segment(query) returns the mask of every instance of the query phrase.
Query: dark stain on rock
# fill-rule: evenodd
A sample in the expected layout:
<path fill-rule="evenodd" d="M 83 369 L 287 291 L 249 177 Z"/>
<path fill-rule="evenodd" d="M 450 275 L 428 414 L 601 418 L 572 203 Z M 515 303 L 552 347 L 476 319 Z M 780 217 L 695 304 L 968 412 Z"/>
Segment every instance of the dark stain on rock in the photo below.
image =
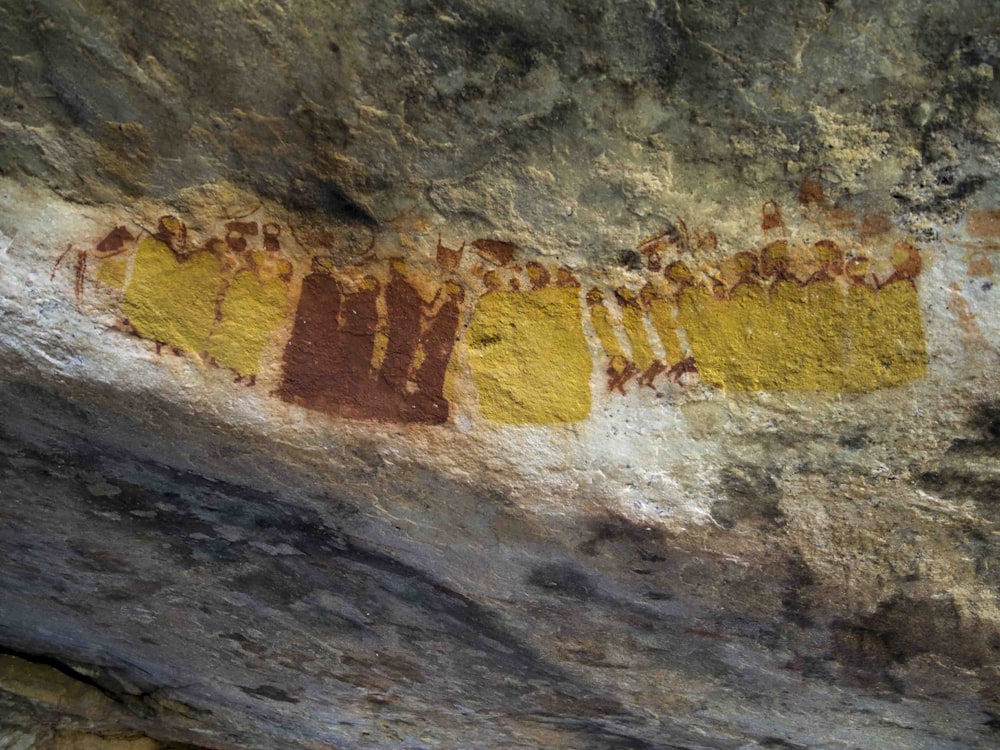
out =
<path fill-rule="evenodd" d="M 80 541 L 72 541 L 69 546 L 77 556 L 75 563 L 86 571 L 103 574 L 124 573 L 132 572 L 126 556 L 111 550 L 90 547 Z"/>
<path fill-rule="evenodd" d="M 142 600 L 155 594 L 162 588 L 162 585 L 156 582 L 146 582 L 139 580 L 130 580 L 127 588 L 115 588 L 105 591 L 102 595 L 105 600 L 111 602 L 125 602 Z"/>
<path fill-rule="evenodd" d="M 618 264 L 624 268 L 635 271 L 641 271 L 643 268 L 643 260 L 641 255 L 636 250 L 629 249 L 618 252 Z"/>
<path fill-rule="evenodd" d="M 255 688 L 241 686 L 241 690 L 247 694 L 257 698 L 280 702 L 294 704 L 299 702 L 299 700 L 289 695 L 286 691 L 274 686 L 265 684 Z"/>
<path fill-rule="evenodd" d="M 169 542 L 200 550 L 209 542 L 190 537 L 194 530 L 213 537 L 219 523 L 245 531 L 247 539 L 271 545 L 288 544 L 304 554 L 292 557 L 264 557 L 244 541 L 221 542 L 232 552 L 232 562 L 207 561 L 202 579 L 213 576 L 225 583 L 236 577 L 248 591 L 257 585 L 269 589 L 294 579 L 300 597 L 283 606 L 273 593 L 247 594 L 260 607 L 248 609 L 269 644 L 280 640 L 283 618 L 293 616 L 302 632 L 350 655 L 409 649 L 400 663 L 371 657 L 372 666 L 358 665 L 357 679 L 380 669 L 381 680 L 399 685 L 418 676 L 407 664 L 410 655 L 426 670 L 420 691 L 488 710 L 538 711 L 538 697 L 524 694 L 526 683 L 569 696 L 553 703 L 557 713 L 531 716 L 575 733 L 573 747 L 729 747 L 723 740 L 685 737 L 665 722 L 647 727 L 638 717 L 618 718 L 624 710 L 535 650 L 516 630 L 533 624 L 507 625 L 509 613 L 475 601 L 455 584 L 391 556 L 354 536 L 356 509 L 341 512 L 332 498 L 315 499 L 331 511 L 323 516 L 289 498 L 172 469 L 80 435 L 92 435 L 61 408 L 54 409 L 56 427 L 39 428 L 17 410 L 32 411 L 0 385 L 0 403 L 6 410 L 0 436 L 0 456 L 32 457 L 31 474 L 47 468 L 80 508 L 115 510 L 123 520 L 105 522 L 112 545 L 138 560 Z M 555 594 L 542 608 L 572 617 L 592 608 L 621 628 L 610 635 L 634 640 L 633 652 L 656 664 L 700 674 L 728 675 L 717 650 L 741 648 L 738 639 L 764 632 L 770 614 L 737 617 L 751 602 L 766 601 L 780 617 L 783 586 L 809 587 L 808 571 L 745 570 L 745 566 L 728 563 L 719 552 L 684 545 L 684 539 L 612 515 L 591 520 L 579 551 L 590 556 L 579 569 L 571 562 L 541 564 L 527 576 L 532 587 Z M 879 609 L 882 625 L 870 618 L 854 618 L 838 624 L 841 650 L 850 657 L 872 651 L 879 684 L 888 684 L 895 653 L 919 655 L 921 642 L 962 641 L 963 632 L 929 626 L 904 631 L 912 610 L 900 605 Z M 619 591 L 586 576 L 587 568 L 619 564 L 622 571 L 640 564 L 653 572 Z M 324 591 L 357 609 L 337 611 L 338 626 L 332 627 L 306 605 L 312 591 Z M 155 627 L 166 654 L 191 632 L 183 621 L 165 626 L 162 617 Z M 253 692 L 277 685 L 287 699 L 298 695 L 293 687 L 268 674 L 238 679 Z M 96 472 L 122 491 L 113 497 L 83 491 Z M 241 625 L 230 619 L 211 628 L 253 654 L 256 648 L 232 635 Z M 110 412 L 93 418 L 114 422 L 117 435 L 129 435 L 126 417 Z M 179 594 L 198 597 L 203 590 L 182 577 L 175 584 Z M 277 659 L 252 659 L 259 669 L 278 670 Z M 705 635 L 685 637 L 684 628 L 722 634 L 728 641 Z M 274 572 L 270 580 L 244 578 L 261 567 Z M 923 620 L 958 616 L 947 608 L 923 615 Z M 707 544 L 734 536 L 709 529 Z M 106 606 L 89 619 L 91 628 L 112 609 Z M 148 605 L 157 615 L 166 612 L 158 596 Z M 128 511 L 157 509 L 157 517 L 134 516 Z M 692 615 L 673 615 L 682 605 L 702 610 Z M 442 481 L 433 491 L 443 497 L 452 486 Z M 983 636 L 982 660 L 994 659 Z M 470 677 L 470 665 L 483 665 L 483 674 Z M 96 576 L 83 570 L 81 580 L 88 585 Z M 853 644 L 853 633 L 873 643 Z M 269 597 L 283 610 L 272 614 Z M 283 699 L 249 693 L 266 701 Z M 676 594 L 674 605 L 659 604 Z M 303 646 L 281 642 L 290 651 Z M 329 679 L 348 681 L 339 673 Z M 160 408 L 152 398 L 149 410 Z"/>
<path fill-rule="evenodd" d="M 535 567 L 527 578 L 527 583 L 537 588 L 563 596 L 579 599 L 588 599 L 594 596 L 595 588 L 587 576 L 581 571 L 567 564 L 553 563 Z"/>
<path fill-rule="evenodd" d="M 867 447 L 871 443 L 867 429 L 860 428 L 841 434 L 837 439 L 837 444 L 842 447 L 852 450 L 861 450 Z"/>
<path fill-rule="evenodd" d="M 951 447 L 951 451 L 960 451 L 967 448 L 994 448 L 1000 451 L 1000 401 L 989 401 L 979 404 L 969 421 L 969 425 L 977 434 L 973 437 L 956 440 Z"/>
<path fill-rule="evenodd" d="M 892 663 L 891 652 L 884 632 L 860 625 L 840 622 L 834 625 L 832 632 L 832 651 L 831 658 L 838 662 L 846 676 L 868 687 L 885 687 L 889 685 L 896 687 L 888 671 Z"/>
<path fill-rule="evenodd" d="M 779 506 L 782 494 L 769 468 L 748 464 L 740 464 L 725 468 L 721 473 L 721 480 L 725 498 L 716 501 L 712 507 L 713 518 L 725 528 L 733 528 L 739 521 L 752 520 L 769 524 L 778 524 L 783 520 L 784 516 Z"/>
<path fill-rule="evenodd" d="M 456 674 L 467 675 L 470 663 L 487 666 L 474 698 L 462 693 L 463 703 L 526 705 L 522 685 L 528 680 L 577 692 L 585 699 L 601 699 L 601 692 L 581 685 L 506 627 L 502 616 L 431 575 L 361 543 L 308 508 L 266 492 L 211 479 L 144 460 L 98 440 L 77 440 L 71 430 L 82 426 L 71 419 L 41 429 L 31 421 L 39 416 L 35 407 L 22 414 L 24 405 L 6 410 L 9 417 L 0 430 L 0 456 L 32 456 L 39 448 L 29 436 L 42 439 L 47 450 L 58 457 L 59 492 L 85 507 L 97 503 L 118 503 L 119 522 L 99 516 L 96 522 L 130 559 L 160 555 L 167 544 L 197 554 L 195 579 L 208 575 L 225 583 L 218 589 L 243 592 L 262 632 L 292 612 L 301 628 L 349 654 L 394 649 L 400 641 L 415 651 L 428 648 L 445 656 L 434 662 L 423 678 L 450 695 Z M 78 478 L 97 474 L 122 489 L 117 495 L 90 496 Z M 202 606 L 190 605 L 211 618 L 223 604 L 196 587 L 187 590 Z M 314 610 L 308 603 L 313 592 L 325 592 L 345 606 L 342 610 Z M 287 543 L 303 554 L 279 557 L 262 555 L 252 541 L 274 546 Z M 243 530 L 245 540 L 217 540 L 214 529 L 218 523 Z M 563 576 L 558 581 L 570 593 L 590 590 L 584 579 Z M 202 554 L 207 544 L 224 544 L 232 556 L 224 560 Z M 169 627 L 156 631 L 164 649 L 176 648 Z M 132 516 L 126 509 L 137 506 L 158 508 L 157 516 Z M 89 586 L 102 573 L 82 571 L 74 586 Z M 155 596 L 146 605 L 162 614 L 166 602 Z M 254 654 L 258 648 L 232 636 L 228 639 Z M 191 587 L 194 582 L 183 575 L 173 588 Z M 407 671 L 402 661 L 385 669 Z M 0 404 L 9 393 L 0 385 Z M 337 504 L 320 501 L 338 513 Z M 89 618 L 102 616 L 96 609 Z"/>
<path fill-rule="evenodd" d="M 313 173 L 299 173 L 296 179 L 291 180 L 290 187 L 283 199 L 291 207 L 307 212 L 315 212 L 326 217 L 336 218 L 373 227 L 380 223 L 369 207 L 360 200 L 356 200 L 349 196 L 350 191 L 340 184 L 337 179 Z"/>
<path fill-rule="evenodd" d="M 881 604 L 874 613 L 846 621 L 836 622 L 833 627 L 833 654 L 850 676 L 867 683 L 880 682 L 894 684 L 888 671 L 894 664 L 902 664 L 922 654 L 935 654 L 963 668 L 977 668 L 996 663 L 1000 653 L 1000 639 L 995 632 L 963 623 L 955 602 L 950 598 L 911 598 L 898 595 Z"/>
<path fill-rule="evenodd" d="M 800 627 L 808 627 L 812 625 L 810 588 L 815 584 L 815 577 L 801 555 L 793 555 L 788 559 L 787 570 L 786 586 L 781 602 L 785 616 L 792 623 Z"/>
<path fill-rule="evenodd" d="M 585 750 L 692 750 L 705 747 L 703 738 L 672 726 L 665 720 L 658 726 L 652 727 L 649 733 L 657 735 L 656 739 L 642 736 L 638 729 L 630 732 L 628 727 L 617 727 L 595 719 L 583 720 L 575 720 L 560 717 L 546 722 L 563 726 L 573 729 L 579 737 L 578 741 Z"/>
<path fill-rule="evenodd" d="M 1000 478 L 995 478 L 985 471 L 979 471 L 973 464 L 964 468 L 954 468 L 948 467 L 935 471 L 924 472 L 918 476 L 918 484 L 923 488 L 948 498 L 961 500 L 972 499 L 984 514 L 993 517 L 995 521 L 1000 522 Z"/>
<path fill-rule="evenodd" d="M 774 737 L 765 737 L 760 740 L 761 746 L 765 748 L 777 748 L 785 750 L 807 750 L 807 746 L 791 742 L 782 738 Z"/>
<path fill-rule="evenodd" d="M 237 644 L 239 648 L 247 652 L 259 655 L 268 652 L 267 647 L 253 641 L 239 633 L 220 633 L 218 637 L 230 640 Z"/>
<path fill-rule="evenodd" d="M 674 599 L 674 595 L 668 592 L 652 591 L 644 593 L 644 598 L 645 598 L 651 601 L 668 601 Z"/>
<path fill-rule="evenodd" d="M 998 554 L 997 544 L 994 540 L 995 536 L 984 529 L 971 526 L 963 530 L 965 534 L 965 539 L 961 545 L 969 559 L 973 561 L 975 573 L 995 591 L 1000 591 L 1000 566 L 995 564 Z"/>
<path fill-rule="evenodd" d="M 663 538 L 662 532 L 650 526 L 640 525 L 618 514 L 608 514 L 608 515 L 592 519 L 588 523 L 588 539 L 580 545 L 580 551 L 589 556 L 597 554 L 602 544 L 623 542 L 637 546 L 639 556 L 647 555 L 646 559 L 663 558 L 655 552 L 656 545 L 662 542 Z"/>
<path fill-rule="evenodd" d="M 954 203 L 963 201 L 981 190 L 988 182 L 987 178 L 981 175 L 974 175 L 958 180 L 946 195 L 948 203 Z"/>
<path fill-rule="evenodd" d="M 279 561 L 270 561 L 266 567 L 261 567 L 230 579 L 229 584 L 232 589 L 246 594 L 256 601 L 285 610 L 309 594 L 313 590 L 301 581 L 294 566 L 289 566 Z"/>
<path fill-rule="evenodd" d="M 947 498 L 959 501 L 971 500 L 976 503 L 981 513 L 993 523 L 1000 523 L 1000 481 L 993 466 L 1000 453 L 1000 402 L 988 401 L 979 405 L 969 420 L 970 435 L 955 439 L 938 465 L 917 475 L 917 484 L 924 489 Z"/>
<path fill-rule="evenodd" d="M 414 683 L 426 683 L 427 679 L 418 662 L 401 656 L 381 651 L 369 657 L 365 657 L 345 655 L 340 658 L 343 664 L 357 669 L 357 674 L 354 679 L 359 685 L 363 675 L 382 675 L 393 681 L 408 681 Z M 367 686 L 376 687 L 382 686 L 373 684 Z"/>
<path fill-rule="evenodd" d="M 731 536 L 723 531 L 713 531 L 702 544 L 692 545 L 686 538 L 667 535 L 661 530 L 636 524 L 618 516 L 609 515 L 590 520 L 588 528 L 589 536 L 579 547 L 581 552 L 615 568 L 619 579 L 629 574 L 642 574 L 630 611 L 642 606 L 650 613 L 667 601 L 669 611 L 688 611 L 691 618 L 697 610 L 697 623 L 692 627 L 690 619 L 679 619 L 667 629 L 683 626 L 720 634 L 725 637 L 747 639 L 759 643 L 773 644 L 786 637 L 797 638 L 789 626 L 806 629 L 815 626 L 816 606 L 812 592 L 816 582 L 813 572 L 799 555 L 778 548 L 751 568 L 732 561 L 725 553 L 726 540 Z M 668 623 L 662 619 L 654 625 L 660 629 Z M 694 602 L 699 602 L 696 610 L 687 609 Z M 615 597 L 617 607 L 625 603 Z"/>

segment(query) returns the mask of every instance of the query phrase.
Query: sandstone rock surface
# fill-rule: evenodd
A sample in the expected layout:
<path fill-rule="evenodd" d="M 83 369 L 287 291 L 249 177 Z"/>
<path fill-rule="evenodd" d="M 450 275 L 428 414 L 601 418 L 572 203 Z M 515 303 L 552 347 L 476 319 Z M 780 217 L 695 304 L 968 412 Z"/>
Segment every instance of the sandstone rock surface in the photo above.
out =
<path fill-rule="evenodd" d="M 0 1 L 0 749 L 211 748 L 991 748 L 1000 736 L 1000 397 L 1000 323 L 995 272 L 1000 240 L 1000 13 L 991 0 L 773 1 L 365 2 Z"/>

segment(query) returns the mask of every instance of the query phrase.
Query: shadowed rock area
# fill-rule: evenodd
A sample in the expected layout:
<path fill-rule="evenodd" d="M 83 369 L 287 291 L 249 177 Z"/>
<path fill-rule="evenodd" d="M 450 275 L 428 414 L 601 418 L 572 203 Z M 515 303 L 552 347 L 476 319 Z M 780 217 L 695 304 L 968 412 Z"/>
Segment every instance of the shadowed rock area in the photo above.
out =
<path fill-rule="evenodd" d="M 126 2 L 111 0 L 0 0 L 0 750 L 157 750 L 271 748 L 550 748 L 682 750 L 773 748 L 993 748 L 1000 740 L 1000 376 L 1000 309 L 995 269 L 1000 249 L 1000 13 L 991 0 L 855 2 L 606 1 Z"/>

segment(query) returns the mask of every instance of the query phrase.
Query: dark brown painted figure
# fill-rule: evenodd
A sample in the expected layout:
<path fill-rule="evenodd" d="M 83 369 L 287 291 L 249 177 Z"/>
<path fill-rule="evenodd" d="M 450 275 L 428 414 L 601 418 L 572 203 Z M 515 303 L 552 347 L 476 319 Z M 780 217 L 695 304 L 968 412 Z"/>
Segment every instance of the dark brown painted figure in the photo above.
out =
<path fill-rule="evenodd" d="M 357 419 L 367 418 L 371 403 L 377 396 L 378 386 L 372 366 L 375 349 L 375 335 L 379 325 L 378 302 L 380 286 L 377 280 L 370 276 L 365 276 L 356 291 L 343 292 L 339 328 L 341 335 L 339 343 L 340 360 L 332 364 L 329 380 L 329 392 L 325 406 L 326 411 Z"/>
<path fill-rule="evenodd" d="M 338 323 L 342 298 L 336 279 L 315 268 L 303 281 L 292 334 L 284 353 L 284 379 L 278 393 L 284 400 L 293 401 L 312 408 L 322 408 L 322 400 L 333 391 L 336 371 L 340 367 L 343 334 Z"/>
<path fill-rule="evenodd" d="M 420 340 L 424 356 L 413 376 L 416 388 L 405 405 L 412 412 L 417 415 L 417 419 L 403 421 L 418 421 L 436 423 L 446 422 L 448 415 L 448 404 L 443 392 L 446 372 L 458 329 L 465 292 L 456 284 L 448 282 L 441 293 L 445 298 Z"/>
<path fill-rule="evenodd" d="M 413 361 L 419 344 L 424 305 L 419 291 L 408 282 L 402 272 L 401 263 L 393 262 L 390 271 L 390 281 L 387 287 L 385 296 L 390 336 L 381 373 L 382 379 L 392 392 L 402 391 L 406 388 L 410 366 Z"/>
<path fill-rule="evenodd" d="M 346 418 L 380 421 L 437 424 L 447 421 L 450 406 L 444 396 L 444 382 L 457 331 L 464 294 L 458 284 L 446 283 L 432 303 L 427 304 L 409 279 L 401 262 L 392 263 L 389 282 L 383 287 L 374 276 L 367 276 L 352 290 L 333 277 L 326 268 L 318 267 L 304 280 L 293 332 L 284 353 L 284 377 L 278 394 L 286 401 Z M 384 321 L 379 316 L 379 299 L 384 301 L 386 312 Z M 384 333 L 386 340 L 381 354 L 377 342 Z"/>

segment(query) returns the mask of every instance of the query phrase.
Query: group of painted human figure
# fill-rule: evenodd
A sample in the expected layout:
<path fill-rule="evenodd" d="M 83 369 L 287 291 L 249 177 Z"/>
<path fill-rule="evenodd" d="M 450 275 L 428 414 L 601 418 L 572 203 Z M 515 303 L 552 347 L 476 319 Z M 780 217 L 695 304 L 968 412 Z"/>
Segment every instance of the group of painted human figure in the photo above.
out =
<path fill-rule="evenodd" d="M 861 391 L 903 384 L 923 375 L 926 356 L 916 283 L 921 264 L 919 252 L 909 243 L 896 243 L 881 280 L 861 254 L 848 257 L 829 239 L 793 250 L 784 240 L 696 267 L 684 259 L 693 253 L 649 254 L 643 282 L 617 286 L 583 285 L 570 269 L 515 262 L 515 247 L 497 240 L 479 240 L 455 250 L 439 243 L 435 267 L 422 270 L 400 259 L 376 260 L 357 266 L 342 266 L 323 256 L 314 257 L 295 304 L 293 265 L 281 249 L 281 228 L 275 223 L 227 221 L 225 234 L 195 245 L 181 220 L 167 215 L 137 239 L 124 227 L 115 228 L 92 252 L 103 261 L 96 278 L 121 290 L 121 311 L 126 328 L 158 345 L 234 371 L 237 380 L 253 386 L 269 347 L 282 362 L 275 393 L 285 401 L 350 419 L 439 424 L 450 418 L 448 375 L 471 374 L 479 410 L 487 419 L 514 424 L 546 424 L 578 421 L 590 414 L 593 363 L 582 312 L 584 308 L 604 356 L 608 390 L 625 393 L 629 382 L 654 388 L 659 377 L 682 385 L 696 381 L 736 390 L 810 390 Z M 293 313 L 293 321 L 282 350 L 277 332 Z M 452 357 L 464 323 L 462 357 Z M 468 290 L 475 290 L 474 305 L 467 304 Z M 85 267 L 77 273 L 78 292 Z"/>
<path fill-rule="evenodd" d="M 595 287 L 586 294 L 591 321 L 608 361 L 609 389 L 621 391 L 630 378 L 650 387 L 661 373 L 678 382 L 695 371 L 703 382 L 736 390 L 808 390 L 863 391 L 904 384 L 925 374 L 926 354 L 916 281 L 921 269 L 920 253 L 911 243 L 899 242 L 891 249 L 891 270 L 879 280 L 868 257 L 858 254 L 847 257 L 836 243 L 826 239 L 794 250 L 782 239 L 769 244 L 757 252 L 739 252 L 716 264 L 693 268 L 683 260 L 672 260 L 637 292 L 621 286 L 613 291 L 629 350 L 627 355 L 614 331 L 605 293 Z M 650 320 L 666 358 L 659 358 L 651 344 L 643 318 Z M 659 270 L 659 258 L 649 264 Z"/>
<path fill-rule="evenodd" d="M 173 216 L 160 217 L 155 231 L 141 231 L 138 246 L 132 251 L 131 242 L 136 239 L 124 225 L 115 229 L 97 246 L 97 256 L 103 260 L 97 280 L 122 290 L 122 324 L 129 330 L 156 343 L 158 352 L 165 345 L 175 352 L 197 356 L 213 364 L 233 370 L 239 380 L 255 384 L 261 356 L 276 329 L 287 316 L 293 268 L 279 247 L 281 230 L 278 224 L 237 221 L 227 222 L 225 238 L 213 237 L 197 248 L 190 244 L 186 225 Z M 258 248 L 250 244 L 258 235 L 262 240 Z"/>
<path fill-rule="evenodd" d="M 463 288 L 453 280 L 432 279 L 416 272 L 400 260 L 351 268 L 335 267 L 323 258 L 315 258 L 311 273 L 304 278 L 291 336 L 283 353 L 283 377 L 278 393 L 285 401 L 351 419 L 437 424 L 447 421 L 450 406 L 443 391 L 465 297 Z"/>

